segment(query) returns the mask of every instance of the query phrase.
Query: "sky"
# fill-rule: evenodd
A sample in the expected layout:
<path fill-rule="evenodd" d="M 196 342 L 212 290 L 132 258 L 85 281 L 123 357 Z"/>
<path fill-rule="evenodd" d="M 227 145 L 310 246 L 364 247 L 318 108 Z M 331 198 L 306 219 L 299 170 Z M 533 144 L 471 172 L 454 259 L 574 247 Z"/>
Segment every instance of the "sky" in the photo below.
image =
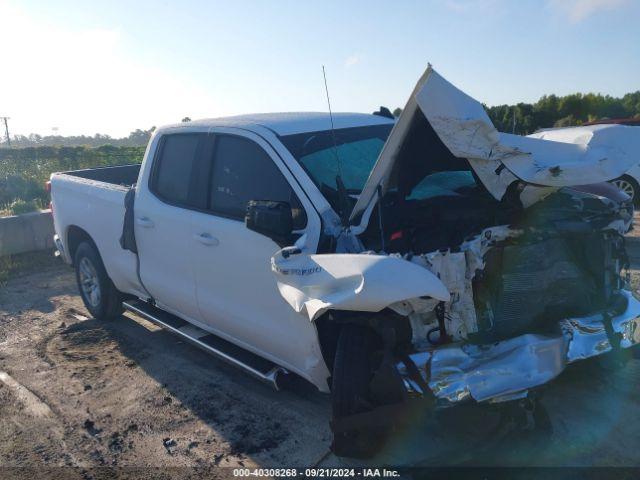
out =
<path fill-rule="evenodd" d="M 619 96 L 640 88 L 640 0 L 461 0 L 383 1 L 187 0 L 31 1 L 0 0 L 0 116 L 9 116 L 11 134 L 107 134 L 118 138 L 136 129 L 177 122 L 184 117 L 203 118 L 258 112 L 295 111 L 327 111 L 321 65 L 325 66 L 333 111 L 371 112 L 381 106 L 402 107 L 429 62 L 444 77 L 475 98 L 490 105 L 536 101 L 541 95 L 594 92 Z"/>

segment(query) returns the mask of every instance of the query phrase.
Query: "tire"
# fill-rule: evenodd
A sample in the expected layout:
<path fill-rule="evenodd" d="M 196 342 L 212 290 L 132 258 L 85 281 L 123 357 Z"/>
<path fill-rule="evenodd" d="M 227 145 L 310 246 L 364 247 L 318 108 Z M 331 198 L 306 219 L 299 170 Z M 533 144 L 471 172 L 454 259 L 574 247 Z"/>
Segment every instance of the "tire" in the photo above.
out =
<path fill-rule="evenodd" d="M 76 279 L 80 295 L 86 308 L 95 319 L 106 320 L 117 318 L 123 313 L 122 300 L 122 294 L 118 291 L 109 277 L 99 254 L 95 246 L 87 242 L 83 242 L 77 248 L 74 259 Z"/>
<path fill-rule="evenodd" d="M 640 205 L 640 186 L 636 180 L 632 176 L 624 175 L 614 180 L 611 180 L 610 183 L 614 185 L 632 198 L 633 203 L 636 207 Z"/>
<path fill-rule="evenodd" d="M 332 378 L 332 410 L 334 423 L 345 417 L 374 410 L 375 406 L 372 401 L 369 386 L 373 373 L 372 356 L 376 343 L 375 334 L 368 328 L 356 325 L 346 324 L 341 330 L 337 345 Z M 381 431 L 379 427 L 374 429 L 364 427 L 345 432 L 334 433 L 332 449 L 336 455 L 357 458 L 368 458 L 374 455 L 383 445 L 387 435 L 386 430 Z"/>

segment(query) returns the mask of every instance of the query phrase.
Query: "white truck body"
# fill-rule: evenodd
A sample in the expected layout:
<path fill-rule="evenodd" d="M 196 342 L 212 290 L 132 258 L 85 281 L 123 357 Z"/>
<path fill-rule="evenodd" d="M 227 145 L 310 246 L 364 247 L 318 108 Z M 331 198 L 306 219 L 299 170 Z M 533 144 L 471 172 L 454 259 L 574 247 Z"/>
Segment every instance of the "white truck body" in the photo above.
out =
<path fill-rule="evenodd" d="M 308 380 L 326 393 L 329 373 L 322 357 L 314 324 L 303 320 L 281 296 L 273 276 L 269 260 L 280 247 L 271 239 L 249 230 L 240 221 L 167 204 L 149 190 L 149 180 L 160 139 L 167 135 L 189 133 L 238 136 L 254 142 L 266 152 L 290 184 L 303 205 L 308 221 L 303 232 L 305 251 L 312 253 L 316 251 L 321 231 L 321 217 L 332 209 L 301 167 L 279 141 L 277 135 L 328 129 L 330 125 L 329 115 L 312 113 L 263 115 L 196 121 L 158 129 L 149 142 L 136 184 L 135 231 L 139 254 L 139 278 L 136 255 L 119 245 L 125 211 L 124 201 L 128 186 L 79 177 L 72 172 L 51 175 L 51 185 L 54 223 L 65 262 L 72 263 L 69 233 L 79 227 L 95 242 L 109 276 L 119 291 L 144 299 L 153 298 L 159 307 L 293 372 Z M 392 124 L 391 120 L 379 116 L 356 114 L 335 114 L 334 128 Z"/>
<path fill-rule="evenodd" d="M 502 224 L 488 223 L 474 231 L 471 239 L 441 248 L 387 255 L 382 219 L 372 215 L 380 197 L 395 191 L 399 167 L 410 156 L 419 160 L 410 165 L 418 172 L 423 162 L 434 160 L 424 152 L 403 150 L 409 142 L 428 137 L 442 144 L 440 159 L 470 166 L 461 178 L 490 195 L 477 197 L 492 204 L 497 218 L 503 214 L 505 193 L 516 184 L 519 212 L 557 192 L 564 199 L 590 232 L 618 245 L 632 218 L 624 197 L 615 201 L 601 196 L 587 200 L 585 194 L 563 193 L 563 187 L 610 180 L 628 169 L 632 160 L 625 152 L 609 148 L 498 134 L 479 103 L 462 93 L 429 68 L 418 84 L 398 121 L 378 115 L 317 113 L 258 115 L 196 121 L 159 128 L 150 141 L 136 181 L 128 170 L 128 182 L 100 181 L 92 171 L 54 174 L 51 179 L 56 241 L 65 260 L 71 264 L 79 237 L 95 243 L 111 281 L 120 292 L 153 302 L 157 307 L 303 377 L 325 393 L 330 372 L 317 327 L 318 318 L 329 311 L 376 313 L 389 309 L 411 320 L 414 346 L 426 344 L 431 331 L 438 329 L 437 308 L 444 308 L 449 313 L 442 320 L 457 342 L 444 348 L 430 365 L 449 365 L 430 374 L 439 381 L 430 388 L 441 392 L 451 371 L 463 372 L 466 367 L 464 340 L 480 330 L 471 281 L 485 266 L 485 254 L 501 242 L 520 242 L 523 232 Z M 156 164 L 164 161 L 163 144 L 186 134 L 200 137 L 193 148 L 199 152 L 210 147 L 216 160 L 207 172 L 214 172 L 220 155 L 219 138 L 249 143 L 283 178 L 306 221 L 294 229 L 295 247 L 289 248 L 246 227 L 241 217 L 219 213 L 214 198 L 236 195 L 233 186 L 208 185 L 206 199 L 197 191 L 202 182 L 210 182 L 208 175 L 191 175 L 191 188 L 186 194 L 198 207 L 169 202 L 158 194 Z M 357 193 L 351 193 L 352 210 L 338 213 L 335 205 L 283 139 L 316 132 L 344 132 L 361 128 L 387 128 L 383 141 L 377 136 L 379 157 Z M 455 379 L 455 391 L 446 393 L 447 400 L 468 398 L 474 373 L 483 372 L 490 394 L 479 394 L 477 400 L 501 399 L 537 386 L 558 374 L 571 359 L 557 362 L 550 375 L 534 376 L 528 368 L 535 369 L 539 358 L 530 353 L 547 337 L 526 335 L 512 338 L 523 353 L 520 367 L 510 366 L 514 378 L 492 376 L 495 359 L 477 357 L 468 378 Z M 618 295 L 629 304 L 613 328 L 624 333 L 628 346 L 637 343 L 640 305 L 631 295 Z M 128 184 L 135 183 L 134 229 L 138 255 L 120 247 Z M 383 246 L 378 245 L 369 231 L 374 220 L 379 220 Z M 558 354 L 578 335 L 555 337 Z M 248 173 L 258 190 L 268 181 Z M 593 218 L 613 219 L 611 224 L 592 225 Z M 605 328 L 599 322 L 598 339 L 606 341 Z M 619 267 L 616 263 L 615 290 L 620 290 Z M 371 144 L 359 144 L 361 152 L 371 148 Z M 390 240 L 409 234 L 399 230 Z M 354 150 L 342 149 L 340 155 L 352 155 Z M 231 168 L 212 175 L 230 175 Z M 464 192 L 449 198 L 464 200 Z M 462 168 L 445 167 L 444 173 Z M 339 145 L 333 139 L 336 159 Z M 580 358 L 603 352 L 594 350 Z M 416 361 L 422 371 L 429 367 Z M 317 141 L 312 135 L 305 143 Z M 567 269 L 552 274 L 565 275 Z M 421 357 L 427 363 L 431 354 Z"/>

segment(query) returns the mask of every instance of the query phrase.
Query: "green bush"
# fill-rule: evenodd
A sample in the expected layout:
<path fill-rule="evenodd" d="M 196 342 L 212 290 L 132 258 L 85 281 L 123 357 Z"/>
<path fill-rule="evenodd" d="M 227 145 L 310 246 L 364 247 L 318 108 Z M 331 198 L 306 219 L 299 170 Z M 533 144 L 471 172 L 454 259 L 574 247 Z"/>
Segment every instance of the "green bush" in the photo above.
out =
<path fill-rule="evenodd" d="M 11 209 L 13 203 L 19 200 L 27 201 L 38 200 L 45 204 L 47 200 L 47 193 L 44 187 L 44 182 L 38 183 L 34 178 L 26 178 L 16 174 L 12 174 L 2 178 L 0 176 L 0 205 L 7 209 Z"/>
<path fill-rule="evenodd" d="M 23 200 L 17 200 L 13 202 L 9 209 L 13 215 L 20 215 L 22 214 L 36 211 L 40 209 L 40 205 L 37 201 L 32 199 L 27 201 Z"/>

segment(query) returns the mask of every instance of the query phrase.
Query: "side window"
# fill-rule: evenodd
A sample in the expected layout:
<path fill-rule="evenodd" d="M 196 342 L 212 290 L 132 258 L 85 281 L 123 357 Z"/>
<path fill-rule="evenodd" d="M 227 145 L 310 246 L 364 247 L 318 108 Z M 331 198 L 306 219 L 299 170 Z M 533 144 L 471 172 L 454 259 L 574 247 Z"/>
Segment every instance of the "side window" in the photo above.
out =
<path fill-rule="evenodd" d="M 167 202 L 189 206 L 189 196 L 191 179 L 202 134 L 169 134 L 163 138 L 159 157 L 155 166 L 152 184 L 152 191 Z"/>
<path fill-rule="evenodd" d="M 217 213 L 240 220 L 244 219 L 247 203 L 251 200 L 263 200 L 284 201 L 291 204 L 295 230 L 303 229 L 307 222 L 306 214 L 301 203 L 286 179 L 274 163 L 270 156 L 258 145 L 254 142 L 245 138 L 235 136 L 221 135 L 216 138 L 215 152 L 211 174 L 211 183 L 209 203 L 209 209 Z"/>

